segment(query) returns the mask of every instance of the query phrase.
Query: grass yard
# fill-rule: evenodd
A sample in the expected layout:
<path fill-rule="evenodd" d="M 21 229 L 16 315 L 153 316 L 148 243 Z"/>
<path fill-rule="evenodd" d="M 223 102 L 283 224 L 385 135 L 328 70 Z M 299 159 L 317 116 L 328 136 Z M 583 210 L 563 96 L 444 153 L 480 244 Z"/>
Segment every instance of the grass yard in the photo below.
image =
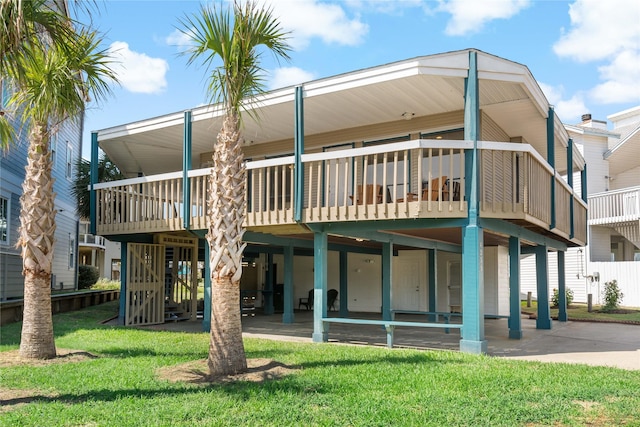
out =
<path fill-rule="evenodd" d="M 117 301 L 79 311 L 54 316 L 57 348 L 83 350 L 85 356 L 29 366 L 6 363 L 7 358 L 19 345 L 20 324 L 7 325 L 0 331 L 0 426 L 211 426 L 459 426 L 617 425 L 640 426 L 640 372 L 600 367 L 516 361 L 444 351 L 424 351 L 325 344 L 308 344 L 249 339 L 244 342 L 250 359 L 270 359 L 293 369 L 290 374 L 274 380 L 198 384 L 166 381 L 158 376 L 158 370 L 204 359 L 208 348 L 208 334 L 161 332 L 100 325 L 99 321 L 112 316 L 117 309 Z"/>
<path fill-rule="evenodd" d="M 640 324 L 640 309 L 633 307 L 622 307 L 614 312 L 607 312 L 601 311 L 602 306 L 598 305 L 593 305 L 592 312 L 588 312 L 586 304 L 578 303 L 573 303 L 567 308 L 567 313 L 569 320 L 578 320 L 599 321 L 629 323 L 636 323 Z M 537 313 L 537 301 L 532 301 L 531 307 L 526 307 L 526 301 L 522 301 L 521 306 L 522 312 L 530 313 L 534 314 Z M 557 318 L 558 313 L 558 309 L 551 307 L 550 312 L 552 318 Z"/>

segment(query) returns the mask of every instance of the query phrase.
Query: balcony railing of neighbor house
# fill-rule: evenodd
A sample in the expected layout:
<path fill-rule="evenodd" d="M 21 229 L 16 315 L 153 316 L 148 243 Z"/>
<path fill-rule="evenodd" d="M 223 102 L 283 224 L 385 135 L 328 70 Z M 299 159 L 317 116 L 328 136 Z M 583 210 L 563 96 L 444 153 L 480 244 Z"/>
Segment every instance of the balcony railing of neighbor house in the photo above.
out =
<path fill-rule="evenodd" d="M 640 220 L 640 187 L 630 187 L 624 189 L 592 194 L 588 197 L 589 207 L 589 225 L 610 225 Z"/>
<path fill-rule="evenodd" d="M 104 237 L 91 234 L 80 234 L 79 239 L 79 245 L 90 246 L 95 246 L 105 248 L 105 241 Z"/>
<path fill-rule="evenodd" d="M 302 220 L 309 223 L 316 222 L 418 218 L 462 218 L 467 216 L 465 165 L 469 151 L 474 146 L 470 141 L 412 140 L 408 141 L 302 155 L 304 178 L 301 194 L 303 198 Z M 478 144 L 480 159 L 480 215 L 486 217 L 522 219 L 547 228 L 552 220 L 551 177 L 555 180 L 555 231 L 567 238 L 571 234 L 570 205 L 574 204 L 574 237 L 579 239 L 586 231 L 586 205 L 529 144 L 483 142 Z M 98 234 L 172 231 L 183 229 L 184 202 L 181 172 L 177 172 L 95 185 L 98 203 L 97 216 Z M 258 227 L 294 224 L 294 156 L 247 162 L 247 204 L 246 227 Z M 207 182 L 210 168 L 188 171 L 190 228 L 205 229 Z"/>

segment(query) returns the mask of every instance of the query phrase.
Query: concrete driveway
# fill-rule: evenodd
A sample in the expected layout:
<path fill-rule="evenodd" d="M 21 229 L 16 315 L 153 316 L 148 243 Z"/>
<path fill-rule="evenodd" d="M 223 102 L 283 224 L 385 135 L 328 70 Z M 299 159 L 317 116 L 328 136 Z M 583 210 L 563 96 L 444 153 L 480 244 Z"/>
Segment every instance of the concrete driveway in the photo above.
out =
<path fill-rule="evenodd" d="M 640 325 L 570 321 L 566 322 L 552 321 L 552 330 L 536 330 L 535 320 L 523 316 L 522 321 L 523 338 L 518 340 L 508 338 L 507 319 L 486 319 L 485 324 L 485 336 L 488 342 L 488 355 L 520 360 L 532 360 L 546 362 L 575 363 L 602 366 L 608 366 L 632 370 L 640 370 Z M 301 342 L 310 342 L 313 329 L 313 312 L 295 312 L 295 322 L 291 324 L 283 324 L 281 314 L 267 316 L 258 314 L 254 317 L 243 317 L 243 336 Z M 460 331 L 453 328 L 449 334 L 441 330 L 422 328 L 400 328 L 395 329 L 394 346 L 423 349 L 441 349 L 455 351 L 459 350 Z M 377 346 L 386 346 L 386 333 L 380 326 L 368 325 L 332 324 L 329 333 L 329 341 L 333 342 Z M 200 322 L 180 322 L 154 326 L 148 328 L 200 332 L 202 328 Z M 353 313 L 350 317 L 370 317 L 372 314 Z M 424 320 L 407 316 L 397 320 Z"/>

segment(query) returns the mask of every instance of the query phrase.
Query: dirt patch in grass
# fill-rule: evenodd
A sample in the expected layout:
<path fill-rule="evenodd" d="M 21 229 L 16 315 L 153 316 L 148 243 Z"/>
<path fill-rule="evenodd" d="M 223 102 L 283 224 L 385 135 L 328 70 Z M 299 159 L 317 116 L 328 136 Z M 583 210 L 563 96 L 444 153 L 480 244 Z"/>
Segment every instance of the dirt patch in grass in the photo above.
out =
<path fill-rule="evenodd" d="M 82 350 L 61 349 L 56 349 L 57 354 L 55 358 L 39 360 L 21 358 L 18 350 L 0 352 L 0 367 L 25 366 L 47 366 L 52 364 L 80 362 L 97 358 L 98 356 Z"/>
<path fill-rule="evenodd" d="M 248 371 L 243 373 L 232 375 L 213 377 L 209 375 L 207 363 L 206 359 L 188 362 L 183 364 L 160 368 L 156 372 L 157 376 L 161 379 L 173 382 L 182 382 L 201 385 L 222 384 L 242 381 L 249 382 L 260 383 L 271 380 L 276 380 L 293 373 L 301 369 L 300 367 L 288 366 L 276 361 L 269 359 L 256 358 L 254 359 L 247 359 Z"/>

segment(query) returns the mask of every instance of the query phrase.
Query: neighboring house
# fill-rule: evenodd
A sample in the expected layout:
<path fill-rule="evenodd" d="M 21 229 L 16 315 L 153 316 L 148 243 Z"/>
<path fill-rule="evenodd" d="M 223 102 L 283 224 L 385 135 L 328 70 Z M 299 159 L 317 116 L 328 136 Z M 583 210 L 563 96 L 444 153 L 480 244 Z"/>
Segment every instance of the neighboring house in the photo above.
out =
<path fill-rule="evenodd" d="M 568 133 L 588 164 L 588 178 L 587 183 L 589 211 L 589 245 L 583 249 L 571 249 L 567 252 L 566 263 L 567 269 L 566 284 L 574 293 L 575 301 L 586 302 L 590 293 L 594 303 L 601 303 L 605 283 L 616 279 L 624 294 L 622 305 L 640 307 L 640 285 L 638 281 L 640 274 L 640 106 L 607 116 L 613 127 L 608 129 L 607 122 L 593 119 L 588 113 L 583 116 L 583 122 L 577 125 L 564 125 Z M 524 274 L 522 285 L 523 292 L 531 292 L 536 295 L 534 274 Z M 535 260 L 522 259 L 522 270 L 531 272 L 535 270 Z M 557 288 L 556 270 L 551 268 L 550 286 Z"/>
<path fill-rule="evenodd" d="M 66 121 L 52 137 L 51 142 L 53 161 L 52 175 L 55 179 L 54 188 L 56 194 L 55 205 L 57 210 L 54 254 L 51 285 L 53 290 L 76 290 L 77 282 L 78 229 L 79 219 L 76 213 L 76 201 L 71 192 L 74 178 L 74 166 L 81 153 L 82 119 Z M 23 297 L 24 283 L 22 273 L 22 261 L 20 250 L 16 248 L 19 227 L 20 203 L 27 159 L 28 142 L 26 133 L 22 132 L 18 141 L 5 152 L 0 152 L 0 301 Z M 5 82 L 0 82 L 2 89 L 1 102 L 6 102 L 10 85 Z"/>
<path fill-rule="evenodd" d="M 267 314 L 281 309 L 284 323 L 294 322 L 297 306 L 314 288 L 314 341 L 327 341 L 330 322 L 354 317 L 389 322 L 398 311 L 432 313 L 425 326 L 442 328 L 436 313 L 460 313 L 454 328 L 461 328 L 460 350 L 477 353 L 486 351 L 485 317 L 509 317 L 508 337 L 521 338 L 519 254 L 536 253 L 539 293 L 549 292 L 547 251 L 553 251 L 563 267 L 565 251 L 587 243 L 587 214 L 584 159 L 526 66 L 473 49 L 414 58 L 272 91 L 246 104 L 256 115 L 244 115 L 243 151 L 247 160 L 247 197 L 243 293 L 257 295 Z M 124 324 L 160 323 L 165 320 L 165 304 L 178 304 L 195 319 L 197 262 L 205 261 L 205 294 L 209 294 L 208 249 L 205 241 L 207 180 L 212 149 L 225 110 L 218 105 L 207 106 L 101 130 L 92 134 L 92 161 L 97 161 L 99 146 L 129 179 L 93 185 L 92 232 L 122 243 L 122 284 L 120 321 Z M 537 328 L 552 328 L 548 304 L 538 304 Z M 339 290 L 335 315 L 327 316 L 327 290 Z M 203 328 L 209 328 L 209 301 L 205 299 Z"/>
<path fill-rule="evenodd" d="M 89 231 L 90 225 L 88 221 L 80 220 L 78 244 L 78 264 L 96 267 L 100 277 L 118 281 L 120 278 L 120 258 L 121 254 L 120 243 L 110 241 L 101 236 L 92 235 Z"/>

